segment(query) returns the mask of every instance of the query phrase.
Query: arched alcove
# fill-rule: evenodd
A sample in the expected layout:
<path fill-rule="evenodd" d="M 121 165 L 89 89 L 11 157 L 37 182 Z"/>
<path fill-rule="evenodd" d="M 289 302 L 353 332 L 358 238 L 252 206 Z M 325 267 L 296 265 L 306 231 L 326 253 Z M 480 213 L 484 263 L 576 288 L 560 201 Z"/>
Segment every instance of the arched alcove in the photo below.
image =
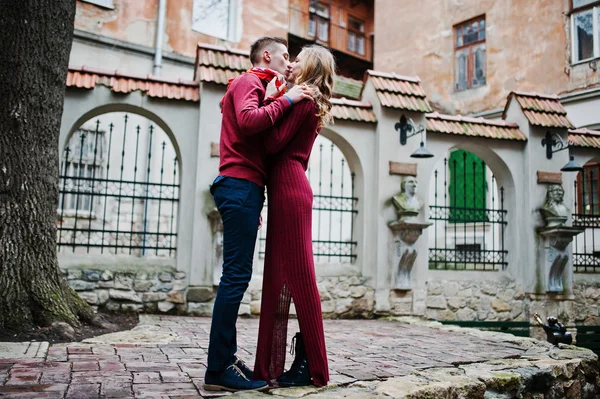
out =
<path fill-rule="evenodd" d="M 429 220 L 434 224 L 428 229 L 429 239 L 429 270 L 469 270 L 494 271 L 507 269 L 509 262 L 509 248 L 514 249 L 513 235 L 509 229 L 514 228 L 510 223 L 515 211 L 514 184 L 511 172 L 506 163 L 493 149 L 472 143 L 463 143 L 452 147 L 444 154 L 438 157 L 430 179 L 429 194 Z"/>
<path fill-rule="evenodd" d="M 174 257 L 176 252 L 181 173 L 179 150 L 172 131 L 160 118 L 144 109 L 124 104 L 115 104 L 95 108 L 77 119 L 62 142 L 60 169 L 57 240 L 59 252 L 82 254 L 106 254 L 139 256 Z"/>
<path fill-rule="evenodd" d="M 363 192 L 363 172 L 358 156 L 350 143 L 334 130 L 327 128 L 322 130 L 314 144 L 309 163 L 307 174 L 314 194 L 312 225 L 313 223 L 313 247 L 316 264 L 354 264 L 360 251 L 358 239 L 361 233 L 360 222 L 362 216 L 360 199 Z M 266 232 L 267 228 L 263 227 L 259 235 L 259 257 L 264 255 Z M 263 211 L 263 225 L 266 226 L 266 219 L 268 202 Z"/>

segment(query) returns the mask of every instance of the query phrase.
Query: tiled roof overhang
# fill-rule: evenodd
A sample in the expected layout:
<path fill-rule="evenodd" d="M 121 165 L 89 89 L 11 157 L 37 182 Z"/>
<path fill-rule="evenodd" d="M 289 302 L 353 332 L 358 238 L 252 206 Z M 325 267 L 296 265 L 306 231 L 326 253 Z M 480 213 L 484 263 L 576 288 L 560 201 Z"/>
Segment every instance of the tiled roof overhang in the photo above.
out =
<path fill-rule="evenodd" d="M 196 67 L 194 79 L 201 82 L 210 82 L 222 85 L 227 85 L 229 80 L 238 76 L 245 71 L 247 71 L 251 66 L 248 52 L 224 48 L 203 43 L 199 43 L 197 49 Z"/>
<path fill-rule="evenodd" d="M 523 112 L 531 125 L 543 127 L 556 128 L 575 128 L 568 118 L 566 111 L 560 102 L 559 97 L 555 95 L 544 95 L 533 93 L 511 92 L 508 97 L 506 106 L 502 117 L 505 118 L 508 106 L 513 96 L 519 104 Z"/>
<path fill-rule="evenodd" d="M 79 67 L 70 67 L 68 71 L 66 86 L 71 87 L 87 89 L 92 89 L 97 85 L 102 85 L 110 88 L 113 92 L 122 93 L 128 93 L 138 90 L 143 92 L 150 97 L 163 98 L 190 101 L 199 101 L 199 91 L 198 82 L 181 80 L 170 80 L 149 75 L 145 77 L 127 74 L 123 74 L 116 71 L 110 71 L 94 68 L 90 68 L 85 66 Z"/>
<path fill-rule="evenodd" d="M 370 70 L 366 72 L 368 78 L 372 82 L 379 100 L 382 106 L 404 110 L 427 113 L 433 111 L 420 84 L 420 79 L 417 77 L 409 77 Z"/>
<path fill-rule="evenodd" d="M 488 120 L 481 118 L 475 118 L 460 116 L 453 116 L 436 113 L 426 114 L 426 129 L 428 133 L 432 132 L 484 138 L 506 140 L 527 141 L 526 137 L 519 129 L 517 124 L 504 121 L 498 121 Z"/>
<path fill-rule="evenodd" d="M 583 148 L 600 148 L 600 131 L 587 129 L 572 129 L 568 131 L 569 133 L 568 137 L 569 145 L 571 146 Z"/>
<path fill-rule="evenodd" d="M 333 105 L 332 109 L 332 113 L 335 119 L 355 121 L 363 122 L 376 123 L 377 121 L 375 114 L 373 112 L 371 104 L 362 102 L 344 99 L 335 99 L 334 97 L 331 101 Z"/>

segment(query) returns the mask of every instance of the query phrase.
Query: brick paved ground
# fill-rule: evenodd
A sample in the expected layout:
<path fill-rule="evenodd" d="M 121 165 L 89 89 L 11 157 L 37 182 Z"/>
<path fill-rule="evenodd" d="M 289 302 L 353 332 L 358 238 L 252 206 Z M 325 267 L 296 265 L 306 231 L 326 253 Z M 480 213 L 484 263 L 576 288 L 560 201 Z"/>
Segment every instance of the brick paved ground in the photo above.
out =
<path fill-rule="evenodd" d="M 204 390 L 203 386 L 210 319 L 201 317 L 141 316 L 141 325 L 130 332 L 112 334 L 104 342 L 61 344 L 49 346 L 46 358 L 22 359 L 0 359 L 0 398 L 191 398 L 210 397 L 216 394 Z M 528 349 L 510 339 L 500 340 L 496 337 L 470 335 L 463 332 L 403 324 L 393 321 L 371 320 L 326 320 L 325 325 L 332 385 L 345 386 L 358 381 L 372 381 L 407 375 L 416 370 L 439 367 L 454 367 L 458 365 L 504 358 L 518 358 Z M 251 365 L 254 358 L 258 321 L 254 319 L 240 319 L 238 325 L 239 356 Z M 273 390 L 267 395 L 299 395 L 298 391 Z M 290 338 L 296 330 L 296 320 L 290 324 Z M 241 397 L 269 397 L 264 394 L 246 394 Z M 301 391 L 305 394 L 318 391 L 314 389 Z M 293 360 L 290 354 L 288 364 Z"/>

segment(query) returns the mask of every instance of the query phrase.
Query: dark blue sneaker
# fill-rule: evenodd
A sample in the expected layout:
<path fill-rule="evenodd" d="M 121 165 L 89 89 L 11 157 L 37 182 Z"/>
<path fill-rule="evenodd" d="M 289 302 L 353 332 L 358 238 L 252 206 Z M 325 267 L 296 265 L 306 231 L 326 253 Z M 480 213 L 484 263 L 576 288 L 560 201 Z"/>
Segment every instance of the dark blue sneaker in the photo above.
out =
<path fill-rule="evenodd" d="M 208 391 L 227 391 L 231 392 L 244 391 L 262 391 L 268 389 L 269 387 L 266 381 L 255 380 L 248 378 L 240 368 L 236 364 L 232 364 L 225 370 L 217 375 L 211 372 L 206 372 L 205 379 L 204 389 Z"/>
<path fill-rule="evenodd" d="M 253 379 L 253 371 L 247 367 L 247 365 L 240 359 L 236 356 L 233 356 L 235 360 L 233 364 L 237 366 L 248 379 Z"/>

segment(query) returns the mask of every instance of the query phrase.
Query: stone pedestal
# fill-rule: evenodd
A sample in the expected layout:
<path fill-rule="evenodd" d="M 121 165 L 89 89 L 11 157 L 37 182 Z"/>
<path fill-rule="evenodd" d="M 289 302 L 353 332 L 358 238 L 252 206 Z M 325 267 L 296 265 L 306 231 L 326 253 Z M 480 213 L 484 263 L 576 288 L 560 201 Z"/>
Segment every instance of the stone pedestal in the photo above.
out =
<path fill-rule="evenodd" d="M 399 290 L 412 290 L 411 274 L 417 255 L 417 251 L 415 248 L 415 244 L 425 228 L 429 227 L 433 223 L 424 223 L 400 221 L 395 221 L 388 224 L 394 238 L 391 241 L 390 256 L 389 261 L 392 278 L 392 288 Z"/>
<path fill-rule="evenodd" d="M 540 237 L 540 254 L 539 259 L 541 263 L 539 266 L 543 274 L 543 287 L 547 293 L 561 293 L 566 288 L 572 287 L 563 287 L 563 275 L 567 272 L 572 271 L 572 257 L 569 245 L 575 236 L 585 230 L 581 228 L 562 226 L 552 226 L 537 229 Z"/>

